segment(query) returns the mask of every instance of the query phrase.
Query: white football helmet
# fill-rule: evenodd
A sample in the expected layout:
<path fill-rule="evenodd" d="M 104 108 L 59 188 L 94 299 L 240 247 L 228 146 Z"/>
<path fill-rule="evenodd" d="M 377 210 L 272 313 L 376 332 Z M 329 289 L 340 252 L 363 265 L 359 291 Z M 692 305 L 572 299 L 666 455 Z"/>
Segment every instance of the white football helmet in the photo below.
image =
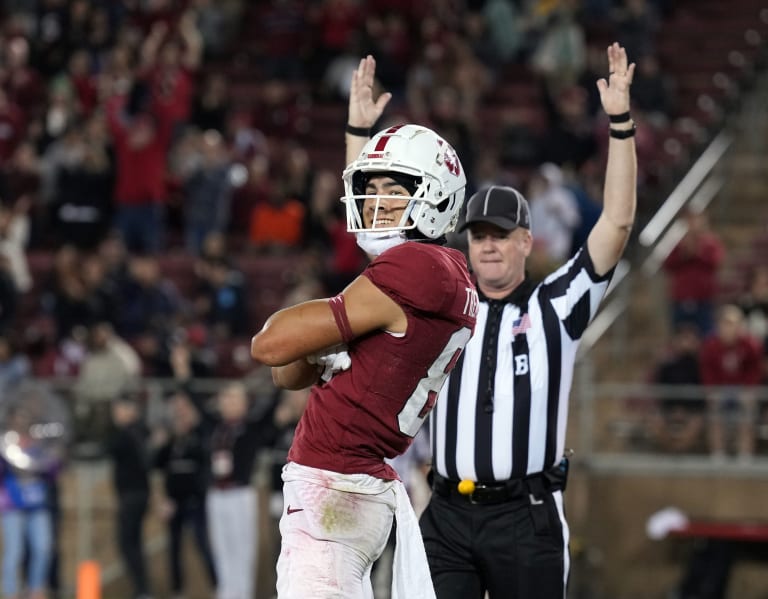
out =
<path fill-rule="evenodd" d="M 345 194 L 341 199 L 346 205 L 348 231 L 356 233 L 373 230 L 365 228 L 362 216 L 364 199 L 375 198 L 378 211 L 380 199 L 403 199 L 403 196 L 365 195 L 365 188 L 369 174 L 383 174 L 404 175 L 414 183 L 415 188 L 400 222 L 392 226 L 376 227 L 375 231 L 408 231 L 416 229 L 427 239 L 436 239 L 455 228 L 464 199 L 466 182 L 466 175 L 453 147 L 429 128 L 412 124 L 405 124 L 391 127 L 378 133 L 366 143 L 357 159 L 343 171 Z"/>

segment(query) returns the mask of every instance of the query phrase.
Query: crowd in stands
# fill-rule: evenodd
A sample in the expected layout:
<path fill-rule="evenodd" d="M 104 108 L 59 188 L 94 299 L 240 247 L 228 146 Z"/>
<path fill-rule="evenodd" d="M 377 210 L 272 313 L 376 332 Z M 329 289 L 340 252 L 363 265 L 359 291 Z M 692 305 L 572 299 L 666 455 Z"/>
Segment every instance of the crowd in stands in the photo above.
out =
<path fill-rule="evenodd" d="M 491 182 L 518 186 L 530 201 L 536 246 L 529 264 L 535 277 L 567 259 L 584 241 L 601 208 L 600 178 L 607 140 L 594 81 L 606 74 L 604 46 L 618 38 L 638 67 L 632 90 L 640 167 L 640 210 L 649 213 L 659 200 L 650 191 L 669 181 L 681 151 L 660 155 L 659 139 L 684 112 L 672 76 L 660 66 L 658 41 L 663 21 L 674 14 L 677 3 L 666 0 L 275 0 L 260 2 L 227 0 L 6 0 L 0 9 L 0 404 L 30 378 L 65 377 L 79 439 L 110 439 L 120 501 L 119 545 L 139 597 L 150 593 L 136 535 L 147 508 L 146 479 L 153 465 L 165 469 L 173 592 L 183 587 L 177 543 L 182 526 L 193 527 L 210 580 L 249 590 L 254 583 L 226 573 L 220 561 L 243 541 L 235 540 L 227 491 L 236 487 L 225 448 L 249 430 L 243 386 L 227 386 L 211 397 L 196 396 L 181 382 L 167 398 L 171 426 L 158 439 L 147 431 L 133 393 L 144 376 L 177 380 L 222 377 L 247 380 L 260 437 L 257 445 L 287 448 L 305 396 L 252 385 L 262 377 L 244 345 L 273 308 L 337 292 L 360 272 L 366 259 L 346 230 L 342 196 L 343 129 L 350 75 L 363 54 L 375 55 L 380 89 L 394 93 L 384 124 L 408 120 L 431 126 L 455 146 L 468 172 L 468 195 Z M 768 333 L 768 270 L 757 268 L 739 306 L 753 339 L 738 335 L 738 365 L 729 358 L 735 335 L 723 331 L 736 312 L 724 307 L 716 326 L 716 272 L 724 250 L 699 216 L 691 216 L 688 235 L 666 262 L 672 283 L 674 351 L 654 376 L 660 383 L 753 384 L 761 380 L 752 354 Z M 716 430 L 706 437 L 691 418 L 676 426 L 675 409 L 704 414 L 704 401 L 665 402 L 668 449 L 709 441 L 713 453 L 726 450 Z M 196 464 L 196 475 L 180 482 L 172 468 L 182 451 Z M 720 361 L 722 379 L 702 380 L 701 360 Z M 751 415 L 756 408 L 748 397 L 717 400 Z M 220 500 L 214 514 L 201 511 L 201 498 L 212 490 Z M 218 472 L 209 471 L 211 438 L 219 445 Z M 689 123 L 688 136 L 701 140 L 705 127 Z M 206 538 L 206 517 L 223 518 Z M 749 454 L 755 442 L 744 437 L 737 450 Z"/>
<path fill-rule="evenodd" d="M 606 144 L 594 81 L 605 73 L 603 45 L 619 38 L 639 65 L 632 92 L 642 170 L 641 192 L 664 179 L 656 146 L 660 133 L 682 114 L 672 77 L 660 68 L 658 49 L 662 21 L 674 14 L 675 4 L 663 0 L 461 1 L 438 0 L 417 4 L 386 0 L 274 1 L 251 6 L 239 0 L 76 1 L 5 2 L 0 31 L 0 161 L 0 333 L 15 337 L 14 346 L 27 354 L 37 375 L 75 375 L 87 350 L 88 328 L 105 322 L 139 354 L 142 375 L 166 375 L 167 349 L 178 337 L 192 335 L 209 354 L 208 375 L 237 373 L 230 346 L 220 349 L 222 340 L 246 339 L 281 302 L 285 288 L 314 276 L 327 294 L 337 292 L 361 270 L 365 258 L 345 230 L 340 177 L 342 154 L 340 136 L 350 74 L 361 54 L 372 53 L 378 61 L 379 85 L 394 95 L 386 121 L 420 121 L 440 131 L 457 149 L 468 172 L 469 192 L 491 182 L 515 184 L 527 194 L 532 206 L 536 245 L 532 268 L 538 275 L 568 257 L 584 240 L 600 209 L 599 171 Z M 249 276 L 252 257 L 295 256 L 271 292 Z M 185 267 L 175 272 L 167 255 L 184 251 Z"/>
<path fill-rule="evenodd" d="M 674 92 L 655 61 L 655 39 L 661 19 L 673 9 L 666 1 L 512 2 L 495 1 L 407 3 L 381 0 L 280 1 L 251 6 L 240 1 L 174 0 L 123 2 L 43 0 L 5 3 L 0 30 L 0 198 L 0 333 L 16 337 L 15 346 L 28 353 L 37 375 L 73 374 L 87 351 L 88 328 L 105 322 L 139 354 L 142 375 L 162 374 L 168 340 L 191 327 L 211 346 L 225 338 L 247 338 L 267 315 L 253 306 L 264 293 L 244 272 L 245 257 L 292 255 L 305 264 L 283 275 L 290 285 L 309 273 L 331 294 L 360 272 L 365 259 L 343 227 L 339 123 L 322 130 L 323 113 L 343 114 L 350 72 L 363 52 L 376 55 L 381 87 L 395 94 L 388 120 L 416 120 L 436 128 L 459 149 L 472 189 L 492 181 L 515 183 L 529 193 L 534 211 L 541 268 L 564 259 L 584 238 L 599 209 L 598 166 L 605 150 L 593 81 L 604 72 L 601 44 L 615 34 L 643 66 L 637 73 L 637 119 L 649 119 L 640 138 L 675 116 Z M 197 261 L 181 281 L 169 271 L 166 256 L 178 250 Z M 493 113 L 498 137 L 488 137 L 484 114 Z M 532 100 L 523 104 L 515 92 Z"/>
<path fill-rule="evenodd" d="M 652 373 L 651 382 L 664 386 L 655 434 L 662 449 L 682 453 L 708 453 L 719 459 L 732 453 L 749 460 L 760 446 L 765 447 L 768 411 L 764 397 L 757 397 L 756 387 L 768 385 L 768 267 L 759 260 L 750 268 L 747 287 L 735 298 L 723 298 L 718 289 L 718 280 L 726 251 L 723 243 L 710 227 L 706 213 L 689 210 L 683 216 L 687 231 L 663 262 L 670 288 L 670 328 L 673 332 L 667 354 L 662 357 Z"/>

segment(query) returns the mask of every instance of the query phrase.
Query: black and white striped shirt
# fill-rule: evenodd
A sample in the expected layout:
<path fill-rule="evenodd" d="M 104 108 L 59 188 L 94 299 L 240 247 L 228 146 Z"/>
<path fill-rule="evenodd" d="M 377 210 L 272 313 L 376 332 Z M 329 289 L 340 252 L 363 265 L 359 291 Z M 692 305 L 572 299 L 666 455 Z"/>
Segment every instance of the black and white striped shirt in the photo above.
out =
<path fill-rule="evenodd" d="M 570 260 L 537 285 L 526 281 L 506 298 L 495 301 L 482 297 L 475 332 L 442 390 L 430 418 L 433 467 L 442 476 L 452 479 L 468 479 L 485 482 L 500 481 L 540 472 L 556 464 L 561 458 L 564 451 L 569 396 L 578 342 L 595 313 L 607 289 L 612 272 L 598 278 L 585 245 Z"/>

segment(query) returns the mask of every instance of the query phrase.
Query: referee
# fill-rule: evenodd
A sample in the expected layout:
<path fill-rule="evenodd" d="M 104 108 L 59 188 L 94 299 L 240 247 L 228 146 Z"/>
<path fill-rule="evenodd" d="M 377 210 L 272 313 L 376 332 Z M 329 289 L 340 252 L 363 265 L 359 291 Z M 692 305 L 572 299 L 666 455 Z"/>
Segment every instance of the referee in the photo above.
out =
<path fill-rule="evenodd" d="M 566 483 L 567 461 L 563 459 L 569 394 L 578 343 L 605 293 L 614 268 L 624 249 L 634 220 L 636 201 L 636 160 L 633 123 L 629 115 L 629 91 L 635 64 L 628 65 L 625 49 L 615 43 L 607 49 L 610 77 L 597 82 L 602 104 L 611 124 L 602 213 L 581 250 L 538 285 L 526 278 L 525 264 L 533 246 L 528 203 L 518 191 L 509 187 L 490 187 L 475 194 L 467 204 L 468 253 L 481 300 L 475 332 L 442 390 L 430 418 L 432 453 L 432 496 L 420 522 L 437 599 L 482 599 L 487 591 L 490 599 L 564 599 L 569 570 L 568 527 L 564 518 L 562 493 Z"/>

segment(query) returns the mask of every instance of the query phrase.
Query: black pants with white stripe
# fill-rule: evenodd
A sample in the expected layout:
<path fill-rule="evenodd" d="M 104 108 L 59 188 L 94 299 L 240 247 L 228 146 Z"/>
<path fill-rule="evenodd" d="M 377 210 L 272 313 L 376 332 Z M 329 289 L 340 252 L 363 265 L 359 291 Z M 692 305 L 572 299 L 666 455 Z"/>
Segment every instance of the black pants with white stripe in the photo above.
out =
<path fill-rule="evenodd" d="M 437 599 L 483 599 L 486 590 L 491 599 L 564 599 L 568 567 L 567 542 L 567 526 L 562 518 L 562 495 L 560 491 L 546 492 L 534 502 L 529 498 L 521 498 L 497 504 L 472 504 L 465 498 L 453 495 L 446 497 L 434 493 L 427 508 L 421 516 L 420 523 Z"/>

